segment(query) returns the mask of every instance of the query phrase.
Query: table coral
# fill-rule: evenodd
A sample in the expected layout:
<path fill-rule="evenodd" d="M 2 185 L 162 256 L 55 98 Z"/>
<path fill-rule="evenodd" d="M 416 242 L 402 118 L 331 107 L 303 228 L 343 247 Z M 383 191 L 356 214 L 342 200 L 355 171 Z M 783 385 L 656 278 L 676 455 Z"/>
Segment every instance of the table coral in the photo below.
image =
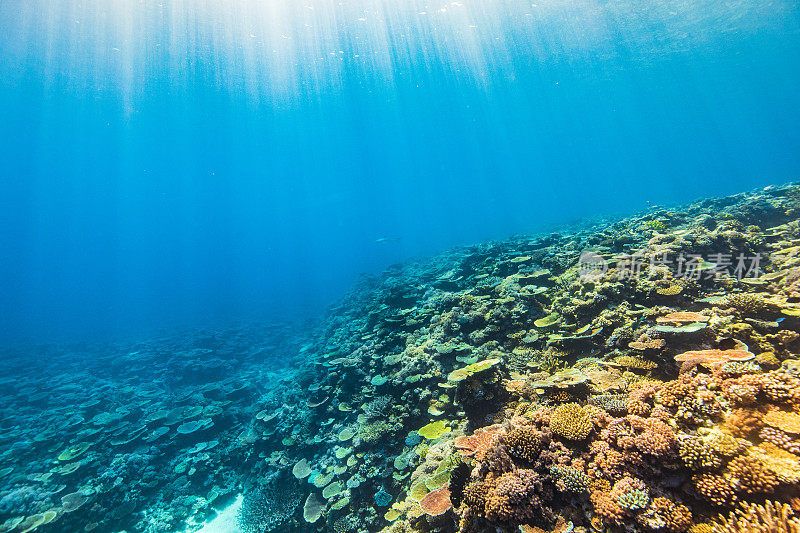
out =
<path fill-rule="evenodd" d="M 424 513 L 431 516 L 440 516 L 449 510 L 452 506 L 450 499 L 449 485 L 446 485 L 438 489 L 427 494 L 419 503 L 420 506 Z"/>

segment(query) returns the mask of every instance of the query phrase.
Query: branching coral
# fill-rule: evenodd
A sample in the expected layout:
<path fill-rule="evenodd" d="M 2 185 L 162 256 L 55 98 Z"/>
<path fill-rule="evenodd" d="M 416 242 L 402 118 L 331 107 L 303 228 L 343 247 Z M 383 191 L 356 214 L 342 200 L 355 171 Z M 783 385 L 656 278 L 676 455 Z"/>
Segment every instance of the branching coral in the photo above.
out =
<path fill-rule="evenodd" d="M 550 421 L 550 429 L 555 433 L 567 439 L 577 441 L 583 440 L 587 438 L 593 427 L 591 416 L 583 407 L 576 403 L 570 403 L 558 406 L 552 413 Z"/>
<path fill-rule="evenodd" d="M 643 510 L 650 502 L 649 492 L 646 486 L 641 480 L 630 477 L 624 477 L 615 483 L 610 492 L 594 491 L 591 495 L 591 501 L 595 508 L 595 512 L 609 525 L 622 525 L 626 517 L 633 512 Z"/>
<path fill-rule="evenodd" d="M 563 492 L 576 493 L 581 493 L 585 491 L 589 488 L 590 479 L 582 469 L 576 467 L 566 466 L 554 466 L 549 470 L 552 476 L 558 489 Z"/>
<path fill-rule="evenodd" d="M 539 431 L 534 426 L 522 426 L 522 427 L 511 429 L 502 439 L 511 455 L 532 462 L 536 460 L 544 447 L 548 444 L 550 439 L 548 435 Z"/>
<path fill-rule="evenodd" d="M 655 497 L 644 511 L 636 516 L 637 522 L 652 531 L 671 533 L 682 533 L 688 530 L 692 524 L 692 514 L 688 507 L 674 502 L 664 497 Z"/>
<path fill-rule="evenodd" d="M 736 502 L 738 498 L 728 479 L 718 474 L 702 473 L 700 474 L 695 474 L 692 479 L 696 490 L 699 495 L 718 506 L 729 506 Z"/>
<path fill-rule="evenodd" d="M 541 480 L 537 473 L 532 470 L 520 469 L 515 471 L 504 474 L 498 478 L 487 493 L 485 507 L 485 515 L 487 519 L 493 522 L 516 525 L 535 522 L 544 519 L 550 520 L 554 517 L 551 510 L 545 507 L 540 496 L 543 490 Z"/>
<path fill-rule="evenodd" d="M 764 461 L 755 456 L 741 455 L 732 460 L 726 468 L 726 477 L 729 477 L 731 487 L 738 492 L 751 493 L 765 493 L 774 489 L 779 483 L 778 477 L 770 469 Z"/>
<path fill-rule="evenodd" d="M 693 437 L 688 437 L 680 441 L 679 454 L 685 465 L 693 471 L 702 470 L 713 470 L 719 468 L 722 464 L 722 458 L 710 444 L 704 439 Z"/>
<path fill-rule="evenodd" d="M 711 524 L 714 531 L 724 531 L 732 533 L 800 533 L 800 521 L 793 510 L 789 505 L 768 501 L 763 505 L 759 505 L 750 503 L 742 504 L 739 508 L 732 512 L 726 517 L 721 516 Z"/>

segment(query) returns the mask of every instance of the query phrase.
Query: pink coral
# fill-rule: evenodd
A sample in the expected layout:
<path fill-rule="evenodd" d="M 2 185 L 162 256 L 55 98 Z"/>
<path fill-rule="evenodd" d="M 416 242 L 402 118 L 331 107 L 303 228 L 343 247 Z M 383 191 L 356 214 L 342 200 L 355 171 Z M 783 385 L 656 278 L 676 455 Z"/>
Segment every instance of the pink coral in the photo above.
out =
<path fill-rule="evenodd" d="M 538 475 L 532 470 L 522 469 L 507 473 L 498 478 L 492 490 L 488 492 L 486 501 L 485 512 L 486 518 L 492 521 L 504 523 L 521 524 L 533 521 L 536 517 L 537 511 L 541 506 L 541 501 L 537 495 L 539 480 Z"/>
<path fill-rule="evenodd" d="M 616 419 L 607 426 L 601 433 L 602 438 L 614 444 L 623 450 L 637 450 L 644 454 L 659 457 L 674 455 L 677 451 L 677 441 L 674 431 L 662 420 L 651 418 L 644 418 L 634 415 L 629 415 L 623 418 Z"/>

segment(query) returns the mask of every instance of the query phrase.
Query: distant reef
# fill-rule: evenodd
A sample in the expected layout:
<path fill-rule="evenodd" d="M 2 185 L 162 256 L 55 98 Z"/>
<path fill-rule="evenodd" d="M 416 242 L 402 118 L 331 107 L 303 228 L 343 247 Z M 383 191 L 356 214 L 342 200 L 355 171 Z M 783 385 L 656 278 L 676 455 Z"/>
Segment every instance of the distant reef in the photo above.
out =
<path fill-rule="evenodd" d="M 288 532 L 529 532 L 800 533 L 800 187 L 792 184 L 698 202 L 677 209 L 654 208 L 634 217 L 455 249 L 437 256 L 392 267 L 379 276 L 366 276 L 315 326 L 240 329 L 153 340 L 137 348 L 111 348 L 101 372 L 68 365 L 69 353 L 53 353 L 42 366 L 15 365 L 0 384 L 3 418 L 0 439 L 0 531 L 193 532 L 237 495 L 244 495 L 238 521 L 241 533 Z"/>

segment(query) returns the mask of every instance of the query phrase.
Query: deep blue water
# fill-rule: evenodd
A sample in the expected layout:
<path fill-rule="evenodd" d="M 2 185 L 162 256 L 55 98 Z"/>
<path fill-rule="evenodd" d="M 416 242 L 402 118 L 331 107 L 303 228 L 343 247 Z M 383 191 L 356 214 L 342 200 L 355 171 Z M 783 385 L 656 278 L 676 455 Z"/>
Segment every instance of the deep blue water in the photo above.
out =
<path fill-rule="evenodd" d="M 304 1 L 103 2 L 99 0 L 2 0 L 0 16 L 0 345 L 24 340 L 85 339 L 173 326 L 314 316 L 343 293 L 361 272 L 375 272 L 396 261 L 452 246 L 550 228 L 559 223 L 647 209 L 647 203 L 671 204 L 799 179 L 800 168 L 800 8 L 795 1 L 542 1 L 495 0 L 450 2 Z"/>

